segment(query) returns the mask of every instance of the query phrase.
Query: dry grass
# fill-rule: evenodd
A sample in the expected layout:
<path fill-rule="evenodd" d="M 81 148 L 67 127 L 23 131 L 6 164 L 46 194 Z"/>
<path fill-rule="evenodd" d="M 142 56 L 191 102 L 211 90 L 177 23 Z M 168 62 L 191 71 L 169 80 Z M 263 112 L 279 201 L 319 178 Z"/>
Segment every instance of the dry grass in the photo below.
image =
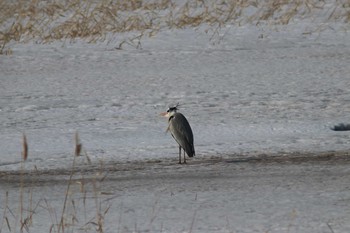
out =
<path fill-rule="evenodd" d="M 22 157 L 24 161 L 26 161 L 28 157 L 28 145 L 26 136 L 23 132 L 22 150 Z"/>
<path fill-rule="evenodd" d="M 312 0 L 267 0 L 263 1 L 251 0 L 222 0 L 218 1 L 200 0 L 175 1 L 169 0 L 104 0 L 94 1 L 66 0 L 54 0 L 50 1 L 38 0 L 25 1 L 21 0 L 14 1 L 0 0 L 0 53 L 12 53 L 6 46 L 10 41 L 23 42 L 34 41 L 38 43 L 47 43 L 57 40 L 73 40 L 79 37 L 90 42 L 105 41 L 108 35 L 113 35 L 133 31 L 139 33 L 140 37 L 145 35 L 151 36 L 163 29 L 194 27 L 204 24 L 210 27 L 219 28 L 226 24 L 260 23 L 265 22 L 276 24 L 287 24 L 295 17 L 312 17 L 315 12 L 325 12 L 327 20 L 341 20 L 347 23 L 350 21 L 350 2 L 346 0 L 333 2 L 327 5 L 326 1 Z"/>
<path fill-rule="evenodd" d="M 82 142 L 81 144 L 78 132 L 76 132 L 75 137 L 75 156 L 80 156 L 81 154 L 82 146 Z"/>
<path fill-rule="evenodd" d="M 2 204 L 3 210 L 0 226 L 0 232 L 30 232 L 34 226 L 33 219 L 40 223 L 37 214 L 44 211 L 51 218 L 51 225 L 47 232 L 73 232 L 75 228 L 87 232 L 104 232 L 104 219 L 109 210 L 111 205 L 107 203 L 103 203 L 100 199 L 100 187 L 107 175 L 101 176 L 105 171 L 102 163 L 100 169 L 95 175 L 91 176 L 87 179 L 84 178 L 84 174 L 77 169 L 76 156 L 74 156 L 73 162 L 66 188 L 62 193 L 64 199 L 61 210 L 59 206 L 52 206 L 49 200 L 45 197 L 35 201 L 34 202 L 33 197 L 40 195 L 40 189 L 36 189 L 39 193 L 35 192 L 36 180 L 40 174 L 36 174 L 37 169 L 33 171 L 26 171 L 25 166 L 25 156 L 28 152 L 28 145 L 26 136 L 23 132 L 22 140 L 22 145 L 23 149 L 22 153 L 23 159 L 21 162 L 21 169 L 17 180 L 19 185 L 18 196 L 18 206 L 9 206 L 9 199 L 13 197 L 7 190 L 5 199 Z M 78 132 L 75 133 L 75 147 L 81 145 Z M 96 209 L 96 214 L 91 215 L 87 210 L 92 204 Z M 92 165 L 90 159 L 85 151 L 87 164 Z M 75 187 L 80 184 L 79 192 Z M 30 174 L 31 179 L 27 177 Z"/>

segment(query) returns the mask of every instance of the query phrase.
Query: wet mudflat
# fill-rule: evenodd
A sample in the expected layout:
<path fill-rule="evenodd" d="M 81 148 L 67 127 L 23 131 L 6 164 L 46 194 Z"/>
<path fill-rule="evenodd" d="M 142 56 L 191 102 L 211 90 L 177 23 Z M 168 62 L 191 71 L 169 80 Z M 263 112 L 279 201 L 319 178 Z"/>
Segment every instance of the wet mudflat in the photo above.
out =
<path fill-rule="evenodd" d="M 263 155 L 247 158 L 228 159 L 217 157 L 198 158 L 188 161 L 187 165 L 176 164 L 176 159 L 165 161 L 136 161 L 132 163 L 123 163 L 105 164 L 103 169 L 95 165 L 78 167 L 74 170 L 58 171 L 24 171 L 20 174 L 1 174 L 1 188 L 9 192 L 8 203 L 11 208 L 15 208 L 19 201 L 21 191 L 25 200 L 31 196 L 34 211 L 32 224 L 29 228 L 48 232 L 59 218 L 66 199 L 66 207 L 64 218 L 68 229 L 80 232 L 96 232 L 97 212 L 103 217 L 103 232 L 346 232 L 350 230 L 349 218 L 350 214 L 350 189 L 348 180 L 350 179 L 350 160 L 346 152 L 331 152 L 316 155 L 268 156 Z M 25 205 L 29 207 L 30 200 L 26 200 Z M 2 191 L 2 198 L 6 199 Z M 4 224 L 3 229 L 7 229 Z"/>

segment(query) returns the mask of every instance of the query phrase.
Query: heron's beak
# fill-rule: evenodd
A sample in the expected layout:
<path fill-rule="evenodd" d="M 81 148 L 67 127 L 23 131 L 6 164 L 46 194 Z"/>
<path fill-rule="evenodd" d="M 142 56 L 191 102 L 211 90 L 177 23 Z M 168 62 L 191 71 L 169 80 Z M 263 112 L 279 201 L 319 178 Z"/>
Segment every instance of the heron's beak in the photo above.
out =
<path fill-rule="evenodd" d="M 159 114 L 161 115 L 159 116 L 168 117 L 168 112 L 163 112 Z"/>

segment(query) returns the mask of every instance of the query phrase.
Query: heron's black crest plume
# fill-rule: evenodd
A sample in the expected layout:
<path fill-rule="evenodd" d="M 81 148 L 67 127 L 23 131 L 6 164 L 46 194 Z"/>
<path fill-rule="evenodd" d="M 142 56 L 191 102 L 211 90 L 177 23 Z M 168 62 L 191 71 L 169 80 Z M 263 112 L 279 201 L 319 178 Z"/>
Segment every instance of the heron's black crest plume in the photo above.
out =
<path fill-rule="evenodd" d="M 179 103 L 176 104 L 176 105 L 172 107 L 170 105 L 169 107 L 167 111 L 167 112 L 171 112 L 179 110 L 178 109 Z"/>

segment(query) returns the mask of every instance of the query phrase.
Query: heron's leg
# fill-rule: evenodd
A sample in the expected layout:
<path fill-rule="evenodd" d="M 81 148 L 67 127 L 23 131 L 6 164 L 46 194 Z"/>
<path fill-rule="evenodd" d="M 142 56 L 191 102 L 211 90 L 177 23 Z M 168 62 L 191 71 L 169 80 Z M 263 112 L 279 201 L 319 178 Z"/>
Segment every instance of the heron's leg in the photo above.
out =
<path fill-rule="evenodd" d="M 185 150 L 183 150 L 184 154 L 183 152 L 184 160 L 184 164 L 186 164 L 186 155 Z"/>
<path fill-rule="evenodd" d="M 179 146 L 179 164 L 181 164 L 181 146 Z"/>

